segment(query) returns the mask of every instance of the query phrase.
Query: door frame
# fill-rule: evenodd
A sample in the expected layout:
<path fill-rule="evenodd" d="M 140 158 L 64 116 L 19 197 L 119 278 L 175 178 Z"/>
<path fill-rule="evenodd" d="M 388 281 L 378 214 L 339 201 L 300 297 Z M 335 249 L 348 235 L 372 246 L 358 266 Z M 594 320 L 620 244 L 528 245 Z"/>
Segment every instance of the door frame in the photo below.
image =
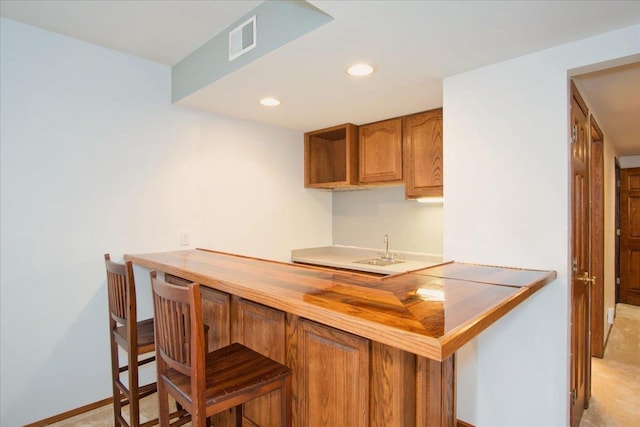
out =
<path fill-rule="evenodd" d="M 591 287 L 591 356 L 602 358 L 604 353 L 604 320 L 605 316 L 604 297 L 604 259 L 605 255 L 604 238 L 604 194 L 605 190 L 604 179 L 604 148 L 605 140 L 604 135 L 593 115 L 589 113 L 588 134 L 590 149 L 590 169 L 589 173 L 590 187 L 591 227 L 591 263 L 590 274 L 596 278 Z"/>
<path fill-rule="evenodd" d="M 621 167 L 618 159 L 616 156 L 615 161 L 615 237 L 615 303 L 620 303 L 620 236 L 619 231 L 621 226 L 620 221 L 620 195 L 621 173 Z M 615 308 L 614 313 L 615 315 Z"/>
<path fill-rule="evenodd" d="M 571 153 L 570 166 L 570 178 L 569 204 L 570 208 L 569 223 L 570 234 L 569 271 L 568 283 L 569 287 L 570 333 L 570 350 L 571 348 L 568 403 L 569 407 L 569 424 L 573 427 L 578 427 L 584 410 L 588 408 L 591 391 L 591 341 L 590 332 L 592 313 L 590 304 L 591 296 L 591 286 L 587 287 L 585 293 L 587 300 L 585 304 L 584 327 L 585 333 L 583 350 L 578 344 L 574 346 L 577 330 L 575 312 L 576 302 L 574 298 L 576 283 L 585 280 L 585 286 L 590 282 L 591 271 L 586 272 L 585 278 L 579 278 L 574 264 L 575 250 L 582 237 L 575 234 L 576 226 L 574 208 L 574 174 L 574 159 L 573 148 L 574 138 L 579 138 L 574 133 L 572 106 L 574 98 L 585 117 L 584 129 L 586 141 L 586 185 L 590 185 L 591 169 L 590 150 L 591 146 L 589 138 L 590 127 L 589 122 L 589 110 L 574 81 L 569 79 L 568 118 L 569 149 Z M 587 235 L 584 242 L 587 248 L 585 266 L 586 270 L 591 268 L 591 221 L 591 214 L 586 222 Z M 574 386 L 578 366 L 576 365 L 577 361 L 585 364 L 580 367 L 584 376 L 584 397 L 579 397 L 579 391 Z M 589 189 L 586 193 L 586 198 L 592 197 Z M 577 351 L 584 351 L 584 354 L 577 355 Z M 576 406 L 581 402 L 581 407 Z"/>

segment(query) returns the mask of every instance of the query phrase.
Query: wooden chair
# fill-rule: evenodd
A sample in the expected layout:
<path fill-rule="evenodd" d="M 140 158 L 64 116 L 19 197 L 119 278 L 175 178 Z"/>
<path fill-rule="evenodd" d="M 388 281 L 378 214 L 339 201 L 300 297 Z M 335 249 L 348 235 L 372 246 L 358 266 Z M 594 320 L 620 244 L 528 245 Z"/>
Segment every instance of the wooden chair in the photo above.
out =
<path fill-rule="evenodd" d="M 116 426 L 143 427 L 154 425 L 158 423 L 158 418 L 141 424 L 139 400 L 155 392 L 157 388 L 156 382 L 140 387 L 139 382 L 138 367 L 155 361 L 155 354 L 139 361 L 139 356 L 155 352 L 154 335 L 154 322 L 152 318 L 137 322 L 136 295 L 132 262 L 122 264 L 111 261 L 109 254 L 105 254 L 109 308 L 109 319 L 113 397 L 114 419 Z M 120 366 L 118 346 L 127 353 L 127 362 L 125 366 Z M 122 407 L 129 405 L 129 422 L 122 416 Z M 124 372 L 128 372 L 127 385 L 123 382 L 120 376 Z"/>
<path fill-rule="evenodd" d="M 235 422 L 237 427 L 242 427 L 242 404 L 278 389 L 282 389 L 281 427 L 290 427 L 292 422 L 291 403 L 291 378 L 292 372 L 289 368 L 238 343 L 234 343 L 210 353 L 205 352 L 200 286 L 195 283 L 180 287 L 158 279 L 154 270 L 151 275 L 154 305 L 154 317 L 156 324 L 156 351 L 160 425 L 164 427 L 169 426 L 168 395 L 172 397 L 191 414 L 192 426 L 205 427 L 209 416 L 235 407 Z"/>

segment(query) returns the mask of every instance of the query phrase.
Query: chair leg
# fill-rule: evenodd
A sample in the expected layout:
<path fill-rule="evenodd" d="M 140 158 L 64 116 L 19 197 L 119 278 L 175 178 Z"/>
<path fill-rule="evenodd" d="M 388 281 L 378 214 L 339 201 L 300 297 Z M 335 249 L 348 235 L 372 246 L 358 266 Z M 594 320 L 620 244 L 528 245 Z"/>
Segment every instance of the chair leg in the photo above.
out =
<path fill-rule="evenodd" d="M 243 423 L 243 406 L 242 404 L 235 406 L 235 426 L 238 427 L 242 427 Z"/>
<path fill-rule="evenodd" d="M 207 423 L 209 419 L 206 415 L 205 404 L 204 399 L 200 400 L 194 399 L 196 401 L 193 401 L 191 407 L 189 411 L 191 416 L 191 427 L 206 427 Z"/>
<path fill-rule="evenodd" d="M 159 413 L 159 423 L 160 427 L 169 427 L 170 423 L 169 415 L 170 413 L 168 394 L 165 388 L 164 382 L 158 377 L 157 386 L 157 390 Z"/>
<path fill-rule="evenodd" d="M 121 393 L 117 385 L 117 381 L 119 380 L 119 362 L 118 347 L 113 338 L 112 334 L 110 338 L 111 356 L 112 384 L 113 392 L 113 401 L 114 423 L 115 427 L 120 427 L 121 423 L 119 417 L 121 414 L 122 409 L 121 402 L 122 402 Z"/>
<path fill-rule="evenodd" d="M 291 375 L 288 375 L 284 381 L 284 386 L 282 390 L 281 397 L 281 415 L 282 419 L 281 423 L 282 427 L 292 427 L 292 406 L 291 402 L 292 398 L 292 392 Z"/>
<path fill-rule="evenodd" d="M 128 354 L 128 360 L 129 366 L 128 373 L 129 385 L 129 414 L 130 412 L 129 423 L 130 427 L 140 427 L 139 398 L 139 390 L 138 367 L 137 355 L 130 351 Z"/>

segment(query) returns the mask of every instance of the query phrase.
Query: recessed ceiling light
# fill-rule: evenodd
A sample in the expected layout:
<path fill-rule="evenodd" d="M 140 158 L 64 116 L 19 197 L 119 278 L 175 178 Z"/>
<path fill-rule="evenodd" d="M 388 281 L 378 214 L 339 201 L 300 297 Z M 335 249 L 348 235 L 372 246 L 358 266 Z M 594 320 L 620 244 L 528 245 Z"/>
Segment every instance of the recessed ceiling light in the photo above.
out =
<path fill-rule="evenodd" d="M 349 75 L 359 77 L 367 76 L 371 74 L 375 71 L 373 67 L 371 65 L 363 63 L 359 63 L 361 64 L 356 64 L 349 67 L 346 71 Z"/>
<path fill-rule="evenodd" d="M 276 98 L 272 97 L 266 97 L 262 99 L 261 98 L 260 102 L 263 106 L 274 107 L 280 105 L 281 101 Z"/>

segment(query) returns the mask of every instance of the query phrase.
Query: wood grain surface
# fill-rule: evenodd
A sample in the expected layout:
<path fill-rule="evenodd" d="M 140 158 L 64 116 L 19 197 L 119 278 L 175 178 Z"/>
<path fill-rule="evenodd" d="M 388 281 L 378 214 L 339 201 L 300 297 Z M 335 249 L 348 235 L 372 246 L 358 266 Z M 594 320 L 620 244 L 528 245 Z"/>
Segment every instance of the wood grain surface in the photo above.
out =
<path fill-rule="evenodd" d="M 239 297 L 329 326 L 440 362 L 543 286 L 556 278 L 556 272 L 488 266 L 451 262 L 408 273 L 379 278 L 266 260 L 202 249 L 135 255 L 126 254 L 125 259 L 144 267 L 172 274 Z"/>

